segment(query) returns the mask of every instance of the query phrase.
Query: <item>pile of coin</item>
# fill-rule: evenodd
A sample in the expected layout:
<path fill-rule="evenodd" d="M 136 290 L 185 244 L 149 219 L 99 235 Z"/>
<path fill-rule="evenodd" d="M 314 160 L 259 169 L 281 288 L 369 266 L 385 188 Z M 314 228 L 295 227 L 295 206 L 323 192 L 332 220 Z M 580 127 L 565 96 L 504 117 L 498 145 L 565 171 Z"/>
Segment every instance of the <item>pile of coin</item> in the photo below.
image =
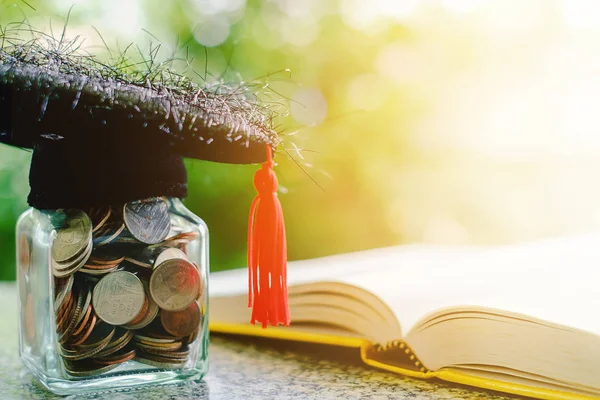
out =
<path fill-rule="evenodd" d="M 160 197 L 113 207 L 96 207 L 85 212 L 80 210 L 63 210 L 62 219 L 56 222 L 57 228 L 51 251 L 54 280 L 54 308 L 59 349 L 67 373 L 74 377 L 88 377 L 107 372 L 128 361 L 133 360 L 160 368 L 183 368 L 190 356 L 190 346 L 200 336 L 204 313 L 202 297 L 205 291 L 202 274 L 198 266 L 187 257 L 187 244 L 199 238 L 198 232 L 186 232 L 171 222 L 167 202 Z"/>

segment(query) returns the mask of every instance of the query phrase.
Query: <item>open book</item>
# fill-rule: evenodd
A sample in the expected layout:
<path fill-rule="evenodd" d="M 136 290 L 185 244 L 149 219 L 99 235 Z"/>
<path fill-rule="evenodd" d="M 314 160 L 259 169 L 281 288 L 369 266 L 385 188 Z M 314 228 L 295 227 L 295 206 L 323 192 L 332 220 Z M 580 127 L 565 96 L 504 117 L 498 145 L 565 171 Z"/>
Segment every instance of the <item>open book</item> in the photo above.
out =
<path fill-rule="evenodd" d="M 289 263 L 289 298 L 292 326 L 263 329 L 249 324 L 250 312 L 247 308 L 247 278 L 245 269 L 213 273 L 210 278 L 210 326 L 212 331 L 356 347 L 360 348 L 362 357 L 367 364 L 415 377 L 440 379 L 495 390 L 541 398 L 575 398 L 600 397 L 600 236 L 589 235 L 552 239 L 516 245 L 485 247 L 448 247 L 413 245 L 371 250 Z"/>

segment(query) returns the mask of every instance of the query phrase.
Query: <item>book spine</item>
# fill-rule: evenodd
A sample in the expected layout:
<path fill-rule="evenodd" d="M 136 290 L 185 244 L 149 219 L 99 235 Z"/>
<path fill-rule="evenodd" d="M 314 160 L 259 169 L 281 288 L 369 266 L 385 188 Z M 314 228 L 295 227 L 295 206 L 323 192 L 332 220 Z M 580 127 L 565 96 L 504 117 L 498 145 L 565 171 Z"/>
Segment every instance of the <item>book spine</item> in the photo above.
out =
<path fill-rule="evenodd" d="M 392 340 L 383 345 L 379 344 L 374 344 L 370 356 L 374 359 L 378 361 L 395 365 L 399 367 L 405 368 L 424 373 L 430 372 L 418 358 L 410 347 L 403 340 Z"/>

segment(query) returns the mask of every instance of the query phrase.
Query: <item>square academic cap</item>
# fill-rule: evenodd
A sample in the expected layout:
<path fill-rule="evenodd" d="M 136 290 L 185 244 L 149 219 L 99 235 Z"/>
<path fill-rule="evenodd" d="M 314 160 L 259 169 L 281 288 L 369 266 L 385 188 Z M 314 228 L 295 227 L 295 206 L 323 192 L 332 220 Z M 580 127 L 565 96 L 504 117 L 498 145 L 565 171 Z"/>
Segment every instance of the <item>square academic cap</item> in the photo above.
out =
<path fill-rule="evenodd" d="M 88 55 L 63 50 L 70 48 L 60 41 L 43 47 L 39 39 L 28 41 L 5 41 L 5 47 L 0 48 L 0 143 L 33 149 L 28 204 L 39 209 L 81 208 L 99 204 L 112 204 L 159 196 L 185 197 L 187 193 L 187 177 L 182 157 L 226 163 L 264 163 L 253 179 L 258 193 L 251 206 L 248 235 L 249 307 L 253 307 L 251 323 L 259 322 L 264 326 L 290 323 L 287 299 L 285 231 L 281 206 L 277 197 L 277 179 L 273 170 L 272 151 L 280 142 L 268 112 L 239 86 L 218 83 L 201 87 L 190 80 L 165 68 L 128 73 L 114 66 L 104 65 Z"/>

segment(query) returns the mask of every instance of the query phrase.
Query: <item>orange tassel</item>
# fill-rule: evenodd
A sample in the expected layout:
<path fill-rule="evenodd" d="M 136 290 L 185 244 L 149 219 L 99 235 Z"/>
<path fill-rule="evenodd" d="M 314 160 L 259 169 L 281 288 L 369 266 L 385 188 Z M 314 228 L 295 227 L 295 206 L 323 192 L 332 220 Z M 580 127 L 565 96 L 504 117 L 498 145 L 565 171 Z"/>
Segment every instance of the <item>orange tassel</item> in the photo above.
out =
<path fill-rule="evenodd" d="M 251 206 L 248 229 L 248 282 L 249 286 L 248 301 L 248 307 L 252 307 L 251 324 L 258 322 L 265 328 L 268 324 L 289 326 L 290 322 L 287 287 L 287 253 L 284 220 L 282 208 L 277 195 L 278 181 L 274 171 L 271 148 L 267 145 L 267 160 L 256 173 L 254 179 L 254 185 L 258 193 Z"/>

